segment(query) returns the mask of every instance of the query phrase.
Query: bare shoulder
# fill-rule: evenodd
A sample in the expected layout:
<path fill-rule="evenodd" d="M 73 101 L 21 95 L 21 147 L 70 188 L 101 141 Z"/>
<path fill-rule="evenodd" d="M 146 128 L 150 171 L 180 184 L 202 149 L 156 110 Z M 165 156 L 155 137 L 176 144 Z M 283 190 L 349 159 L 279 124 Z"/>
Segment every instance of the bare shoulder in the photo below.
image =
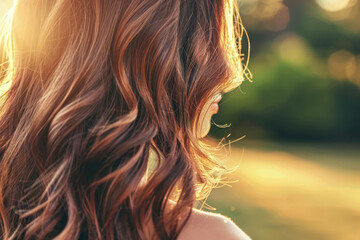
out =
<path fill-rule="evenodd" d="M 216 240 L 220 239 L 225 240 L 251 240 L 232 220 L 220 214 L 211 213 L 198 210 L 194 209 L 192 214 L 189 220 L 180 234 L 177 240 L 189 240 L 193 239 L 202 240 Z"/>

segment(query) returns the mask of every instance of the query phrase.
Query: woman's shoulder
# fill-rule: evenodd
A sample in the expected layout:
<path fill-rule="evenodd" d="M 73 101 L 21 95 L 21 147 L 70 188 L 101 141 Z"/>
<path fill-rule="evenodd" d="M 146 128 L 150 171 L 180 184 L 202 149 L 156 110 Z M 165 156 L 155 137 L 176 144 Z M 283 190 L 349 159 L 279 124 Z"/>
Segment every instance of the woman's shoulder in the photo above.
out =
<path fill-rule="evenodd" d="M 193 239 L 202 240 L 220 240 L 218 239 L 227 240 L 252 240 L 230 219 L 220 214 L 206 212 L 194 209 L 192 214 L 189 220 L 179 235 L 178 240 L 189 240 Z"/>

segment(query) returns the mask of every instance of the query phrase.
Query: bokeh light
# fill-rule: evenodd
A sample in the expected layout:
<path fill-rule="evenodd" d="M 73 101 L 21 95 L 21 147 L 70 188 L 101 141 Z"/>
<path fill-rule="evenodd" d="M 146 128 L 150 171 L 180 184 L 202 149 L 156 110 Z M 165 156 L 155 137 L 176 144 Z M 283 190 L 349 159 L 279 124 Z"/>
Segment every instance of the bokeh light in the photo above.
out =
<path fill-rule="evenodd" d="M 238 1 L 242 9 L 243 14 L 245 14 L 248 21 L 250 25 L 255 24 L 261 24 L 266 30 L 275 32 L 283 30 L 287 27 L 290 21 L 290 13 L 288 7 L 284 4 L 283 0 L 246 0 L 242 1 Z"/>
<path fill-rule="evenodd" d="M 357 56 L 345 50 L 340 50 L 331 54 L 328 60 L 328 70 L 332 77 L 338 80 L 348 80 L 353 82 L 357 84 L 360 84 L 360 56 Z"/>
<path fill-rule="evenodd" d="M 309 59 L 312 55 L 311 51 L 306 44 L 303 38 L 293 33 L 284 33 L 275 39 L 274 43 L 274 47 L 278 52 L 281 58 L 286 61 L 295 65 L 302 65 L 309 61 Z"/>
<path fill-rule="evenodd" d="M 290 19 L 290 15 L 288 7 L 281 5 L 282 6 L 278 9 L 277 10 L 275 15 L 271 18 L 264 21 L 264 27 L 271 31 L 279 31 L 283 30 L 288 26 Z"/>
<path fill-rule="evenodd" d="M 356 0 L 316 0 L 316 3 L 321 7 L 327 11 L 334 12 L 343 10 L 355 4 Z"/>

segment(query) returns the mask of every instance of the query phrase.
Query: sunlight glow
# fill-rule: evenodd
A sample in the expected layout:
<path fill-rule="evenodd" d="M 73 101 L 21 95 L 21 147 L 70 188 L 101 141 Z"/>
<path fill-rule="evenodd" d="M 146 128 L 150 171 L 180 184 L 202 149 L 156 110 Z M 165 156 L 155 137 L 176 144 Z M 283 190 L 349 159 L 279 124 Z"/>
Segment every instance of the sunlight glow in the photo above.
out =
<path fill-rule="evenodd" d="M 306 229 L 313 234 L 317 234 L 325 239 L 355 240 L 360 232 L 358 227 L 360 212 L 359 206 L 360 202 L 360 177 L 358 172 L 332 167 L 324 162 L 313 162 L 302 153 L 293 154 L 281 151 L 255 150 L 246 149 L 243 163 L 234 174 L 239 181 L 231 190 L 237 197 L 241 196 L 242 200 L 257 207 L 256 209 L 263 209 L 289 224 Z M 232 148 L 232 162 L 236 162 L 241 153 L 240 149 Z M 316 150 L 312 153 L 318 157 L 324 153 Z M 312 238 L 297 238 L 301 239 L 314 239 Z"/>
<path fill-rule="evenodd" d="M 10 9 L 12 2 L 13 1 L 7 0 L 1 0 L 0 5 L 0 19 L 4 16 L 8 9 Z"/>
<path fill-rule="evenodd" d="M 350 3 L 354 2 L 350 0 L 316 0 L 316 3 L 325 10 L 331 12 L 335 12 L 343 10 L 349 7 Z"/>

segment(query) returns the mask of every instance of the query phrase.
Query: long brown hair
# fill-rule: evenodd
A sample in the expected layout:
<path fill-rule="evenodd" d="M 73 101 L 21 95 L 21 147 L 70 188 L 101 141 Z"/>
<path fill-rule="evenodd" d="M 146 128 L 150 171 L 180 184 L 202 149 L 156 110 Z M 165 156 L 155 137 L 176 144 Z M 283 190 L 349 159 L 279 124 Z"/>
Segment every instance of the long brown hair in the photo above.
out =
<path fill-rule="evenodd" d="M 16 0 L 2 26 L 2 34 L 0 75 L 2 92 L 0 115 L 0 234 L 3 239 L 176 239 L 190 215 L 195 200 L 204 197 L 219 179 L 218 170 L 222 168 L 205 149 L 202 140 L 195 134 L 201 109 L 214 93 L 232 90 L 242 82 L 243 69 L 240 58 L 240 45 L 243 29 L 240 24 L 236 3 L 231 0 L 209 0 L 203 1 L 169 0 Z M 149 158 L 151 153 L 158 162 L 151 173 L 147 174 Z M 171 198 L 175 203 L 173 207 L 167 207 Z"/>

